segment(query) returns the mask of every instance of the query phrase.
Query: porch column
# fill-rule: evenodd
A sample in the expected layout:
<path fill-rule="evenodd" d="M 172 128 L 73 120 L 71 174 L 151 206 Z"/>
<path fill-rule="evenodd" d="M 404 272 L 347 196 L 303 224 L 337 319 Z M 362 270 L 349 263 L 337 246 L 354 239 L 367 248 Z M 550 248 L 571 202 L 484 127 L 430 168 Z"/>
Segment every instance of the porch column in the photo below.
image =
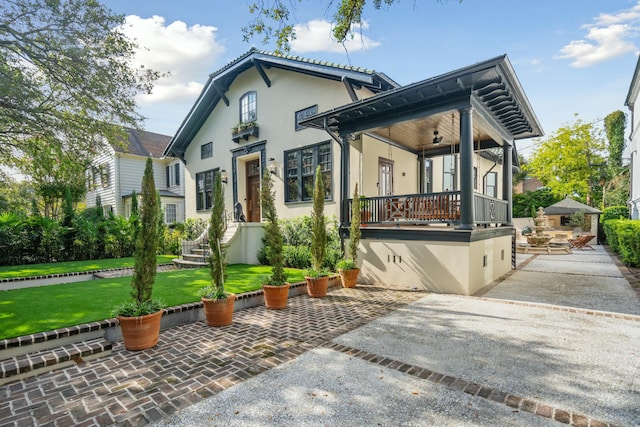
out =
<path fill-rule="evenodd" d="M 503 154 L 502 187 L 503 185 L 502 197 L 507 203 L 507 222 L 505 225 L 512 225 L 513 211 L 512 203 L 513 183 L 512 158 L 513 150 L 511 143 L 505 142 L 503 146 Z"/>
<path fill-rule="evenodd" d="M 341 137 L 342 141 L 340 145 L 341 150 L 340 181 L 340 228 L 347 226 L 349 215 L 349 204 L 348 200 L 350 192 L 349 185 L 350 148 L 350 139 L 349 135 L 344 135 Z"/>
<path fill-rule="evenodd" d="M 461 170 L 460 177 L 460 222 L 459 229 L 468 230 L 473 230 L 475 221 L 474 214 L 475 210 L 474 205 L 473 182 L 473 122 L 472 117 L 473 107 L 469 106 L 459 110 L 460 120 L 460 166 Z"/>

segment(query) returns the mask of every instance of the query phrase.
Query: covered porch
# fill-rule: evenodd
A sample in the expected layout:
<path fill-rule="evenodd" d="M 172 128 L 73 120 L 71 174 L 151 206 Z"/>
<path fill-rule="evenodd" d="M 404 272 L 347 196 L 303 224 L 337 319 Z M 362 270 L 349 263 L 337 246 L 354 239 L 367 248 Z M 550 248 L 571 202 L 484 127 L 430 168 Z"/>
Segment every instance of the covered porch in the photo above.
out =
<path fill-rule="evenodd" d="M 512 222 L 512 172 L 515 155 L 514 142 L 519 139 L 541 136 L 543 132 L 509 61 L 505 55 L 426 80 L 395 89 L 318 114 L 302 122 L 306 126 L 325 130 L 340 146 L 340 222 L 342 235 L 348 239 L 352 201 L 349 197 L 357 180 L 351 172 L 351 157 L 354 141 L 361 141 L 362 146 L 380 141 L 413 154 L 419 163 L 418 191 L 403 195 L 401 191 L 361 199 L 362 233 L 360 260 L 362 265 L 361 279 L 367 282 L 393 283 L 398 281 L 439 292 L 472 294 L 515 267 L 515 243 Z M 495 165 L 500 168 L 501 190 L 499 194 L 489 195 L 477 190 L 477 173 L 473 158 L 482 152 L 489 152 L 501 159 Z M 453 158 L 459 171 L 449 185 L 432 188 L 425 176 L 429 160 L 445 155 Z"/>

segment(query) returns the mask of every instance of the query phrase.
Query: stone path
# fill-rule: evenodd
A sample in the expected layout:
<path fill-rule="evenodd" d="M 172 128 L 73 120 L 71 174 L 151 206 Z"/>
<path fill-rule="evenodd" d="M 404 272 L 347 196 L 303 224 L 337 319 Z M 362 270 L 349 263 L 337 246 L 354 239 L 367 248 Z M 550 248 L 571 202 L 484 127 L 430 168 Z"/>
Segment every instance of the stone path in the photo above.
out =
<path fill-rule="evenodd" d="M 0 426 L 66 426 L 143 425 L 162 418 L 278 365 L 291 360 L 310 350 L 329 343 L 332 339 L 367 323 L 423 296 L 424 292 L 364 286 L 354 289 L 333 289 L 325 299 L 313 299 L 303 296 L 290 299 L 288 308 L 282 311 L 270 311 L 261 306 L 235 312 L 233 325 L 222 328 L 209 328 L 202 321 L 162 331 L 158 347 L 142 352 L 127 352 L 119 341 L 110 356 L 32 378 L 19 381 L 0 387 Z"/>

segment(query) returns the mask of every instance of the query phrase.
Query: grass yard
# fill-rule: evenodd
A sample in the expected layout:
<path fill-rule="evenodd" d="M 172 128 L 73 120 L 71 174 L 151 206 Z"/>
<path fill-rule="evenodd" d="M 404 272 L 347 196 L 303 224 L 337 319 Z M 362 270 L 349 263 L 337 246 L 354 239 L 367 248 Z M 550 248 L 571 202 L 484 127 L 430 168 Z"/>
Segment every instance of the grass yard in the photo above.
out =
<path fill-rule="evenodd" d="M 73 261 L 65 262 L 36 264 L 13 266 L 4 266 L 0 267 L 0 279 L 38 276 L 76 272 L 84 272 L 117 268 L 134 267 L 134 257 L 127 258 L 119 258 L 95 260 Z M 157 258 L 157 264 L 170 264 L 176 255 L 159 255 Z"/>
<path fill-rule="evenodd" d="M 111 318 L 111 311 L 120 303 L 130 299 L 130 289 L 131 276 L 111 279 L 101 279 L 83 282 L 0 291 L 0 339 L 13 337 Z M 152 296 L 161 300 L 166 307 L 199 301 L 198 290 L 210 283 L 210 270 L 207 268 L 179 270 L 157 274 Z M 271 273 L 271 267 L 239 264 L 227 266 L 228 277 L 225 288 L 228 292 L 239 293 L 261 289 L 261 278 Z M 304 270 L 286 269 L 290 283 L 304 281 Z"/>

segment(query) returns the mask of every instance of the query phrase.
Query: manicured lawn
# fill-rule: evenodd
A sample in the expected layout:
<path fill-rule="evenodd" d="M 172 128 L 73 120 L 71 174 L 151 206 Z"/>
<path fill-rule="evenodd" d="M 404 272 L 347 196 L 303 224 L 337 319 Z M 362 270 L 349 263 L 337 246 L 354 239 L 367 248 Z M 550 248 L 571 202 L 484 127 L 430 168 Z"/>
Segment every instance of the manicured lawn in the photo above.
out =
<path fill-rule="evenodd" d="M 0 279 L 8 278 L 27 277 L 76 272 L 82 272 L 116 268 L 133 267 L 135 261 L 132 256 L 127 258 L 119 258 L 95 260 L 78 261 L 74 261 L 55 263 L 49 263 L 13 266 L 4 266 L 0 267 Z M 157 264 L 169 264 L 177 256 L 173 255 L 161 255 L 157 257 Z"/>
<path fill-rule="evenodd" d="M 112 309 L 123 301 L 130 299 L 130 289 L 131 276 L 112 279 L 101 279 L 92 281 L 0 291 L 0 339 L 40 332 L 110 318 Z M 199 301 L 198 291 L 210 282 L 210 273 L 208 268 L 179 270 L 157 274 L 153 292 L 153 296 L 163 302 L 165 307 Z M 261 279 L 271 271 L 271 267 L 237 264 L 228 266 L 228 277 L 225 288 L 228 292 L 240 293 L 261 289 Z M 286 269 L 290 283 L 304 280 L 304 270 Z"/>

